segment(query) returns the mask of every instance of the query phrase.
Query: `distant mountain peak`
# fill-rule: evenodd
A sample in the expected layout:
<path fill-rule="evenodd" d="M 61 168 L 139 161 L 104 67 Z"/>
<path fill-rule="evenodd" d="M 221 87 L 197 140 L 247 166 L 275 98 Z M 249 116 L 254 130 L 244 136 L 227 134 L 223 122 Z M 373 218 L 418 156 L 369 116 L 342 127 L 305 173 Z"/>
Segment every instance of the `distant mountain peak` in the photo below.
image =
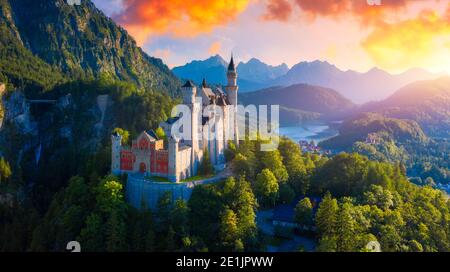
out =
<path fill-rule="evenodd" d="M 288 86 L 300 83 L 305 83 L 334 89 L 344 96 L 356 103 L 362 104 L 371 101 L 379 101 L 388 97 L 401 87 L 416 80 L 436 79 L 440 74 L 433 74 L 423 69 L 415 68 L 409 70 L 401 74 L 392 74 L 385 71 L 378 67 L 374 67 L 366 72 L 359 72 L 352 70 L 343 70 L 331 63 L 325 60 L 302 61 L 294 65 L 291 69 L 284 63 L 277 66 L 269 65 L 257 58 L 253 57 L 245 62 L 240 62 L 237 67 L 238 77 L 238 84 L 240 84 L 240 92 L 247 92 L 267 88 L 273 86 Z M 222 84 L 226 82 L 226 78 L 223 71 L 227 68 L 228 62 L 219 55 L 214 55 L 203 61 L 195 61 L 179 67 L 174 68 L 173 71 L 178 77 L 185 78 L 198 78 L 197 83 L 200 83 L 203 77 L 207 76 L 209 82 Z"/>
<path fill-rule="evenodd" d="M 330 63 L 327 61 L 317 60 L 313 60 L 315 61 L 302 61 L 296 64 L 292 67 L 290 71 L 293 71 L 301 69 L 311 69 L 309 68 L 320 69 L 337 70 L 341 72 L 344 72 L 342 71 L 334 65 Z"/>
<path fill-rule="evenodd" d="M 368 75 L 387 75 L 392 76 L 391 74 L 386 71 L 381 69 L 377 67 L 374 67 L 372 68 L 364 74 Z M 363 74 L 365 73 L 361 73 Z"/>
<path fill-rule="evenodd" d="M 246 62 L 240 62 L 237 67 L 238 77 L 238 82 L 241 91 L 246 91 L 259 89 L 265 87 L 264 83 L 286 74 L 289 69 L 285 63 L 278 66 L 269 65 L 256 58 L 252 58 Z M 196 83 L 200 83 L 203 78 L 207 78 L 210 83 L 215 84 L 222 84 L 226 83 L 226 70 L 229 63 L 218 54 L 203 60 L 194 60 L 182 66 L 175 67 L 171 70 L 180 78 L 185 79 L 193 79 Z"/>
<path fill-rule="evenodd" d="M 242 66 L 251 65 L 255 65 L 266 66 L 272 68 L 279 69 L 283 69 L 287 74 L 287 72 L 289 69 L 289 68 L 286 63 L 282 63 L 278 65 L 273 65 L 267 64 L 260 60 L 261 59 L 255 58 L 254 57 L 245 62 L 240 62 L 238 66 L 240 65 Z"/>
<path fill-rule="evenodd" d="M 247 64 L 258 63 L 262 64 L 263 62 L 258 59 L 253 57 L 254 58 L 252 58 L 245 63 L 243 64 Z"/>
<path fill-rule="evenodd" d="M 210 57 L 202 60 L 193 60 L 185 65 L 179 66 L 173 68 L 173 71 L 178 71 L 181 69 L 185 69 L 194 68 L 198 70 L 199 69 L 208 69 L 212 67 L 221 66 L 225 67 L 228 65 L 226 61 L 218 54 L 215 55 Z"/>
<path fill-rule="evenodd" d="M 206 61 L 214 62 L 214 61 L 220 64 L 225 64 L 225 66 L 227 62 L 225 60 L 221 55 L 217 54 L 215 55 L 210 57 L 205 60 Z"/>

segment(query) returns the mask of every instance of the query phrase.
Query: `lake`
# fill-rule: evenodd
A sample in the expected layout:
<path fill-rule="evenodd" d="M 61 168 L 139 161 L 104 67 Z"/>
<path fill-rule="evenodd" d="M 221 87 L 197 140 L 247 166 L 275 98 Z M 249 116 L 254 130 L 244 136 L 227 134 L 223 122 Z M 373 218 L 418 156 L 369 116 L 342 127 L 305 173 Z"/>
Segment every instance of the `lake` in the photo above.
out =
<path fill-rule="evenodd" d="M 338 131 L 330 127 L 330 125 L 326 123 L 322 122 L 306 122 L 301 124 L 293 126 L 279 127 L 280 135 L 285 136 L 295 141 L 295 142 L 299 142 L 300 140 L 309 141 L 313 140 L 316 143 L 330 138 L 338 135 Z"/>

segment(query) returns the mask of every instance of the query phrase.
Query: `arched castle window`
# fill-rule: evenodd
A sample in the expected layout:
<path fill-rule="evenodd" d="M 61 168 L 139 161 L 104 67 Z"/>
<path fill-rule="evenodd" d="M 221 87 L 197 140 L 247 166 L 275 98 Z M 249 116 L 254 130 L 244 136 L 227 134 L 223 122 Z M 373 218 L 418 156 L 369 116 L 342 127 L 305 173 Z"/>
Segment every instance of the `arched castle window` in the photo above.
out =
<path fill-rule="evenodd" d="M 146 172 L 146 167 L 145 163 L 140 163 L 139 170 L 139 172 L 143 174 L 144 173 Z"/>
<path fill-rule="evenodd" d="M 144 138 L 142 138 L 139 143 L 139 149 L 144 150 L 142 149 L 147 149 L 149 144 L 148 145 L 148 141 Z"/>

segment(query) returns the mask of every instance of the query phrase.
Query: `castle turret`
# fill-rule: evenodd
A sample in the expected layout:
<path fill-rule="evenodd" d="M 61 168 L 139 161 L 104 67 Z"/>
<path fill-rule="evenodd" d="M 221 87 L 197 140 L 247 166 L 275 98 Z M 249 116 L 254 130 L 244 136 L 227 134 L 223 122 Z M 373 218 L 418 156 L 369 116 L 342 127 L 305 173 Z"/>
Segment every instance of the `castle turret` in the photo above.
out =
<path fill-rule="evenodd" d="M 171 136 L 168 140 L 168 179 L 173 182 L 177 182 L 179 181 L 178 166 L 177 158 L 179 146 L 179 139 L 173 136 Z"/>
<path fill-rule="evenodd" d="M 182 87 L 183 103 L 187 105 L 193 104 L 195 102 L 196 92 L 197 94 L 197 89 L 194 83 L 190 80 L 188 80 Z"/>
<path fill-rule="evenodd" d="M 231 125 L 228 129 L 232 129 L 233 137 L 237 146 L 239 144 L 238 121 L 237 109 L 238 97 L 238 89 L 237 80 L 238 74 L 234 62 L 233 56 L 232 54 L 228 68 L 227 72 L 228 84 L 226 87 L 227 98 L 231 105 L 229 114 L 232 114 L 231 118 L 233 121 Z"/>
<path fill-rule="evenodd" d="M 121 171 L 120 159 L 122 144 L 121 145 L 122 137 L 119 133 L 116 132 L 111 135 L 112 146 L 111 149 L 112 154 L 111 159 L 111 170 L 112 174 L 118 175 L 122 172 Z"/>
<path fill-rule="evenodd" d="M 238 90 L 237 79 L 238 76 L 236 68 L 234 62 L 233 56 L 232 55 L 228 68 L 227 73 L 228 85 L 226 86 L 226 90 L 229 102 L 233 105 L 237 105 L 237 94 Z"/>
<path fill-rule="evenodd" d="M 190 139 L 185 139 L 185 142 L 192 147 L 191 156 L 191 173 L 196 174 L 199 163 L 200 158 L 199 157 L 199 127 L 201 115 L 201 103 L 197 99 L 197 89 L 193 82 L 189 80 L 182 86 L 183 98 L 184 104 L 190 108 L 191 114 L 191 132 Z"/>

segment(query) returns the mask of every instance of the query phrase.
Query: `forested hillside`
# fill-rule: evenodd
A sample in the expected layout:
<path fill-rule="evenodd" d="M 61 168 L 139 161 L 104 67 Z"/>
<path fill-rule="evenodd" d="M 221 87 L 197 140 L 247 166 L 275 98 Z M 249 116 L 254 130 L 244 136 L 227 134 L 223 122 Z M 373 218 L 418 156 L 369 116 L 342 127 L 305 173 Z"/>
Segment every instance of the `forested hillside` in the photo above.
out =
<path fill-rule="evenodd" d="M 408 176 L 414 177 L 418 184 L 424 184 L 427 179 L 429 184 L 433 184 L 437 183 L 446 184 L 450 182 L 450 145 L 448 139 L 442 138 L 431 138 L 426 135 L 419 124 L 415 120 L 393 118 L 377 113 L 363 113 L 345 121 L 339 129 L 339 135 L 320 143 L 321 147 L 338 152 L 342 151 L 355 152 L 368 156 L 370 159 L 384 162 L 401 163 L 406 167 Z"/>
<path fill-rule="evenodd" d="M 149 56 L 139 48 L 133 38 L 129 36 L 125 30 L 118 26 L 109 18 L 96 8 L 90 0 L 83 0 L 81 5 L 69 5 L 63 0 L 50 1 L 40 0 L 0 0 L 0 30 L 2 34 L 0 45 L 0 72 L 17 86 L 25 86 L 31 83 L 46 88 L 64 80 L 80 79 L 88 77 L 106 76 L 111 78 L 135 83 L 137 86 L 173 94 L 177 91 L 179 84 L 178 80 L 161 60 Z"/>
<path fill-rule="evenodd" d="M 387 141 L 394 140 L 401 143 L 410 142 L 426 142 L 427 138 L 419 125 L 415 121 L 398 119 L 392 118 L 388 118 L 380 114 L 372 113 L 363 113 L 345 121 L 339 129 L 339 135 L 322 143 L 322 147 L 334 149 L 345 150 L 351 147 L 355 143 L 353 142 L 362 141 L 375 142 L 383 140 Z"/>
<path fill-rule="evenodd" d="M 390 97 L 383 101 L 366 105 L 362 107 L 361 111 L 375 111 L 390 117 L 413 120 L 419 123 L 426 133 L 433 137 L 450 138 L 450 77 L 442 77 L 435 80 L 420 81 L 412 83 L 400 89 Z"/>

